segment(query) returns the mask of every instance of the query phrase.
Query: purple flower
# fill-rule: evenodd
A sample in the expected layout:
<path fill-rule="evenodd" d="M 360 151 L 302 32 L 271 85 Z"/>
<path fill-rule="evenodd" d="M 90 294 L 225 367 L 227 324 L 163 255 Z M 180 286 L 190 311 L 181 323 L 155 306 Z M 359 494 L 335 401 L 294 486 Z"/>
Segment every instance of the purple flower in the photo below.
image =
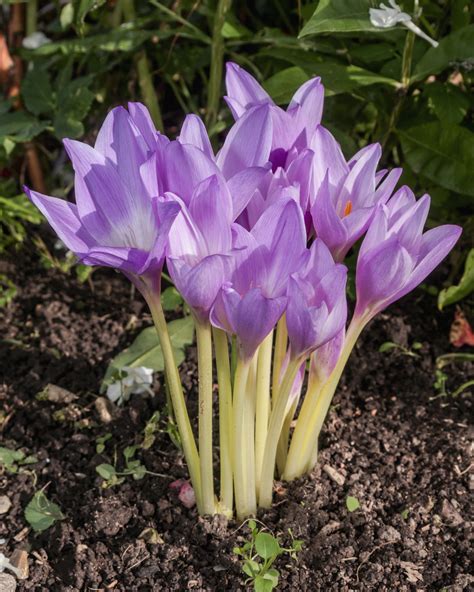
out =
<path fill-rule="evenodd" d="M 445 225 L 434 228 L 423 233 L 423 228 L 427 217 L 431 199 L 425 194 L 418 202 L 409 188 L 403 186 L 386 205 L 378 207 L 359 252 L 356 275 L 357 302 L 355 316 L 368 320 L 392 303 L 412 290 L 425 279 L 451 250 L 461 234 L 462 230 L 459 226 Z"/>
<path fill-rule="evenodd" d="M 381 156 L 381 146 L 375 143 L 362 149 L 347 163 L 338 144 L 328 130 L 320 125 L 312 138 L 310 146 L 315 155 L 313 160 L 312 197 L 311 215 L 316 235 L 326 243 L 336 261 L 342 261 L 349 250 L 368 228 L 377 204 L 387 202 L 401 174 L 401 169 L 394 169 L 386 176 L 387 171 L 375 172 Z"/>
<path fill-rule="evenodd" d="M 286 319 L 292 356 L 297 358 L 308 354 L 320 347 L 335 337 L 344 328 L 347 316 L 346 284 L 347 268 L 340 264 L 335 264 L 328 249 L 320 239 L 316 239 L 310 250 L 308 250 L 300 271 L 292 275 L 289 282 Z"/>
<path fill-rule="evenodd" d="M 213 175 L 220 176 L 227 181 L 228 188 L 232 196 L 233 212 L 233 220 L 237 219 L 259 188 L 268 183 L 268 178 L 271 177 L 269 160 L 271 147 L 272 123 L 268 106 L 263 106 L 251 110 L 234 125 L 229 132 L 222 148 L 215 158 L 205 127 L 200 118 L 194 115 L 188 115 L 185 119 L 177 142 L 172 142 L 163 159 L 163 174 L 166 179 L 166 189 L 179 195 L 187 204 L 197 182 Z"/>
<path fill-rule="evenodd" d="M 76 204 L 41 194 L 26 188 L 26 194 L 45 216 L 62 241 L 84 264 L 110 266 L 134 275 L 152 274 L 160 270 L 163 263 L 169 230 L 179 210 L 178 206 L 159 197 L 159 188 L 155 175 L 150 174 L 158 140 L 157 135 L 147 111 L 142 105 L 131 103 L 128 112 L 121 107 L 111 110 L 100 130 L 94 148 L 77 141 L 65 140 L 64 145 L 71 159 L 75 172 L 75 188 Z"/>
<path fill-rule="evenodd" d="M 234 63 L 228 61 L 227 65 L 226 80 L 227 95 L 225 99 L 236 120 L 255 107 L 264 105 L 268 106 L 273 124 L 270 159 L 274 168 L 285 165 L 289 150 L 293 147 L 305 148 L 321 119 L 324 99 L 324 90 L 319 77 L 309 80 L 300 87 L 293 97 L 286 111 L 278 107 L 253 76 Z"/>
<path fill-rule="evenodd" d="M 233 214 L 231 197 L 225 182 L 217 176 L 213 175 L 196 186 L 188 206 L 173 194 L 167 194 L 168 198 L 180 204 L 181 209 L 169 233 L 169 244 L 167 258 L 168 269 L 177 288 L 198 317 L 202 319 L 206 318 L 219 290 L 228 278 L 231 269 L 233 238 L 231 228 Z"/>
<path fill-rule="evenodd" d="M 272 329 L 283 313 L 287 302 L 286 294 L 289 275 L 298 267 L 306 246 L 306 236 L 303 219 L 300 208 L 293 199 L 279 201 L 266 209 L 250 233 L 241 227 L 234 226 L 236 255 L 234 257 L 234 270 L 231 276 L 231 280 L 222 287 L 211 310 L 211 322 L 216 326 L 232 334 L 236 334 L 240 341 L 242 354 L 245 358 L 251 358 L 260 344 Z"/>

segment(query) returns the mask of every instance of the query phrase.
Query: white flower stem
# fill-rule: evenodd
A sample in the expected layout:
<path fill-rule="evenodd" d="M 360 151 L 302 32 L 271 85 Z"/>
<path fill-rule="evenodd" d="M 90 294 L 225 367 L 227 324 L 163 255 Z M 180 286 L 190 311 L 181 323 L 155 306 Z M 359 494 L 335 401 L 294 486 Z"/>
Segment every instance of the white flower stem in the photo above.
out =
<path fill-rule="evenodd" d="M 234 380 L 233 401 L 233 456 L 235 499 L 236 510 L 238 519 L 242 520 L 256 513 L 256 500 L 255 489 L 251 490 L 251 481 L 248 468 L 248 459 L 245 454 L 246 447 L 245 440 L 249 435 L 245 432 L 245 424 L 247 397 L 247 386 L 251 362 L 250 360 L 239 357 L 237 362 Z"/>
<path fill-rule="evenodd" d="M 347 332 L 345 342 L 338 361 L 330 376 L 324 384 L 320 385 L 317 381 L 313 382 L 312 390 L 307 392 L 294 430 L 282 479 L 289 481 L 296 479 L 312 469 L 311 463 L 314 458 L 314 452 L 320 432 L 341 376 L 351 352 L 365 324 L 358 319 L 353 319 Z"/>
<path fill-rule="evenodd" d="M 272 359 L 273 330 L 261 344 L 258 353 L 257 379 L 256 390 L 256 415 L 255 438 L 255 458 L 256 488 L 258 496 L 260 478 L 262 467 L 265 443 L 267 435 L 271 401 L 270 396 L 270 383 Z"/>
<path fill-rule="evenodd" d="M 212 415 L 213 403 L 213 382 L 212 333 L 210 322 L 195 321 L 196 330 L 198 363 L 199 397 L 199 412 L 198 416 L 199 436 L 199 447 L 202 496 L 202 508 L 204 514 L 215 514 L 215 507 L 213 474 L 213 433 L 212 429 L 213 419 Z"/>
<path fill-rule="evenodd" d="M 301 358 L 295 358 L 290 360 L 277 395 L 275 401 L 270 417 L 269 425 L 262 466 L 262 470 L 260 483 L 259 502 L 260 507 L 267 508 L 271 506 L 276 454 L 279 440 L 286 413 L 288 400 L 294 380 L 302 360 Z"/>
<path fill-rule="evenodd" d="M 196 503 L 199 513 L 203 514 L 200 467 L 200 459 L 185 402 L 181 381 L 176 363 L 173 349 L 161 303 L 159 292 L 143 291 L 144 295 L 148 303 L 159 338 L 165 364 L 165 374 L 184 453 L 196 499 Z"/>
<path fill-rule="evenodd" d="M 219 329 L 214 328 L 213 332 L 219 390 L 219 429 L 220 451 L 220 512 L 228 516 L 232 516 L 233 504 L 233 486 L 232 463 L 232 387 L 230 363 L 229 358 L 228 339 L 226 333 Z"/>
<path fill-rule="evenodd" d="M 272 381 L 272 402 L 275 399 L 280 383 L 282 365 L 286 355 L 288 339 L 288 335 L 286 321 L 286 315 L 283 315 L 278 322 L 276 332 L 273 364 Z"/>

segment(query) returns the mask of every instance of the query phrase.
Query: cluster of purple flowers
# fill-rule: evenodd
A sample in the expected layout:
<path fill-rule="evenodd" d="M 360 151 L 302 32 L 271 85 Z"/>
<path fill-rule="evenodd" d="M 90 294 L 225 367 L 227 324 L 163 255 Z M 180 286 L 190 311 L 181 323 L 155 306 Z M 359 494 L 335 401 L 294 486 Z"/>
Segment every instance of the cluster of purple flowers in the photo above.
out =
<path fill-rule="evenodd" d="M 165 262 L 171 278 L 194 314 L 197 327 L 211 326 L 237 338 L 239 361 L 251 369 L 264 341 L 278 324 L 273 371 L 276 377 L 267 419 L 268 435 L 275 429 L 279 439 L 304 375 L 306 360 L 311 356 L 310 383 L 325 384 L 344 355 L 347 313 L 345 255 L 365 234 L 359 250 L 356 273 L 357 302 L 351 326 L 355 335 L 378 312 L 413 289 L 439 264 L 456 242 L 462 230 L 457 226 L 445 225 L 423 232 L 430 204 L 427 194 L 417 201 L 408 186 L 394 191 L 402 170 L 378 170 L 382 147 L 368 144 L 347 161 L 332 134 L 321 124 L 324 90 L 319 77 L 308 81 L 297 91 L 286 111 L 277 106 L 252 76 L 232 62 L 227 67 L 225 99 L 236 121 L 216 155 L 201 119 L 195 115 L 187 115 L 176 141 L 156 132 L 145 106 L 135 103 L 112 109 L 101 128 L 94 147 L 68 139 L 64 143 L 75 170 L 75 204 L 25 189 L 32 202 L 42 211 L 62 241 L 84 264 L 109 266 L 120 270 L 136 284 L 149 303 L 160 291 L 160 272 Z M 277 451 L 269 451 L 268 440 L 265 455 L 272 480 Z M 238 509 L 240 515 L 253 511 L 253 502 L 247 498 L 248 506 Z M 283 461 L 281 472 L 292 478 L 304 469 L 288 472 Z M 257 470 L 256 495 L 265 488 Z M 282 398 L 280 418 L 276 418 L 278 391 Z M 268 504 L 268 493 L 260 494 L 261 505 Z M 285 372 L 291 388 L 284 393 Z"/>

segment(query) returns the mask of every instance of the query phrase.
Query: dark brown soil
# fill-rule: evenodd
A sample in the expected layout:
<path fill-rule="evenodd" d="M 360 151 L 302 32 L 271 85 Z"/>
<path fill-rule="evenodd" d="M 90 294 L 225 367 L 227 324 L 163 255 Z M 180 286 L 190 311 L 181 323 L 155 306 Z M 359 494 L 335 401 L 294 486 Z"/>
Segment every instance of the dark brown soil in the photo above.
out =
<path fill-rule="evenodd" d="M 19 294 L 0 319 L 1 403 L 0 445 L 20 449 L 39 458 L 29 472 L 0 475 L 0 495 L 8 495 L 13 505 L 0 519 L 0 551 L 9 557 L 15 549 L 28 549 L 30 575 L 16 589 L 42 592 L 104 590 L 127 592 L 199 590 L 228 591 L 249 589 L 232 548 L 248 536 L 248 529 L 221 519 L 202 519 L 182 505 L 168 484 L 187 475 L 182 459 L 163 428 L 151 449 L 138 454 L 148 470 L 165 475 L 136 481 L 130 478 L 116 488 L 104 489 L 94 467 L 112 460 L 114 452 L 141 440 L 143 427 L 154 411 L 164 407 L 164 389 L 155 382 L 156 397 L 134 396 L 109 425 L 102 424 L 94 404 L 109 359 L 131 342 L 140 328 L 151 323 L 144 306 L 126 280 L 114 272 L 99 270 L 93 274 L 93 288 L 55 270 L 45 271 L 34 256 L 25 251 L 2 265 L 18 285 Z M 420 290 L 377 319 L 364 334 L 349 363 L 331 411 L 321 445 L 320 463 L 309 479 L 279 486 L 274 508 L 259 517 L 268 529 L 288 544 L 288 529 L 305 544 L 296 562 L 282 557 L 275 564 L 281 574 L 279 590 L 462 591 L 473 585 L 469 563 L 469 423 L 472 407 L 471 393 L 434 399 L 435 357 L 449 351 L 448 332 L 453 310 L 441 315 L 436 311 L 434 298 Z M 35 491 L 44 487 L 49 498 L 60 506 L 66 518 L 39 535 L 25 529 L 24 509 Z M 34 398 L 50 382 L 80 396 L 72 405 L 56 404 Z M 388 339 L 408 347 L 417 341 L 423 344 L 419 357 L 409 357 L 399 352 L 378 353 L 379 346 Z M 191 347 L 181 372 L 190 397 L 194 397 L 195 377 L 194 351 Z M 467 380 L 470 368 L 459 363 L 445 369 L 451 391 Z M 161 537 L 154 545 L 139 538 L 144 529 L 154 527 Z M 102 455 L 96 453 L 96 439 L 110 431 L 113 436 Z M 359 499 L 362 508 L 350 514 L 345 506 L 348 494 Z"/>

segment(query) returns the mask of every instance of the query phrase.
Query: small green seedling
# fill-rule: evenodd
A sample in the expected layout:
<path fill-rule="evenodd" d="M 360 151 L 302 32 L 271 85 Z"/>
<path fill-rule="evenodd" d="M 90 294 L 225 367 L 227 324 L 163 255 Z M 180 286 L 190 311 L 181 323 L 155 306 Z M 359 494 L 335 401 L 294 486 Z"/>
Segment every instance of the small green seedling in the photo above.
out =
<path fill-rule="evenodd" d="M 359 500 L 355 497 L 351 496 L 347 496 L 346 501 L 346 506 L 348 511 L 352 513 L 353 512 L 360 508 L 360 504 Z"/>
<path fill-rule="evenodd" d="M 147 450 L 152 446 L 156 438 L 156 433 L 167 433 L 173 444 L 180 450 L 182 447 L 177 425 L 173 419 L 166 406 L 163 411 L 163 417 L 157 410 L 148 421 L 143 431 L 143 440 L 141 446 L 142 449 Z M 165 419 L 166 423 L 165 428 L 160 428 L 160 421 Z"/>
<path fill-rule="evenodd" d="M 397 350 L 403 355 L 417 358 L 421 356 L 415 352 L 423 347 L 423 344 L 419 342 L 414 342 L 410 348 L 401 345 L 390 341 L 386 341 L 380 346 L 378 351 L 381 353 L 385 353 L 393 350 Z"/>
<path fill-rule="evenodd" d="M 134 458 L 135 455 L 140 446 L 128 446 L 123 450 L 124 464 L 124 469 L 121 471 L 117 471 L 116 466 L 106 463 L 96 466 L 96 472 L 103 478 L 102 488 L 109 488 L 123 483 L 128 476 L 132 476 L 134 480 L 141 480 L 147 475 L 157 476 L 167 478 L 172 478 L 168 475 L 165 475 L 147 470 L 140 460 Z"/>
<path fill-rule="evenodd" d="M 14 474 L 20 472 L 22 467 L 38 462 L 37 457 L 30 455 L 28 456 L 20 450 L 12 450 L 4 447 L 0 447 L 0 468 L 4 468 L 8 473 Z"/>
<path fill-rule="evenodd" d="M 58 505 L 50 501 L 42 490 L 35 493 L 25 510 L 25 518 L 35 532 L 41 532 L 48 529 L 51 526 L 57 521 L 65 518 Z"/>
<path fill-rule="evenodd" d="M 112 438 L 112 435 L 109 431 L 102 436 L 96 438 L 96 450 L 97 454 L 101 454 L 104 452 L 106 443 L 108 441 Z"/>
<path fill-rule="evenodd" d="M 122 472 L 117 471 L 115 466 L 106 463 L 96 466 L 96 472 L 105 480 L 102 484 L 102 488 L 109 488 L 124 482 L 127 476 L 132 476 L 134 480 L 139 480 L 143 478 L 147 472 L 146 467 L 142 465 L 140 460 L 134 458 L 137 448 L 136 446 L 129 446 L 124 449 L 123 454 L 125 466 Z"/>
<path fill-rule="evenodd" d="M 405 508 L 401 513 L 401 517 L 405 520 L 407 520 L 410 512 L 411 511 L 407 508 Z"/>
<path fill-rule="evenodd" d="M 147 450 L 152 446 L 154 442 L 156 437 L 156 433 L 160 431 L 159 424 L 160 418 L 161 416 L 159 411 L 156 411 L 148 421 L 145 426 L 143 433 L 143 441 L 141 445 L 142 449 Z"/>
<path fill-rule="evenodd" d="M 302 548 L 303 542 L 294 538 L 290 528 L 288 532 L 292 540 L 292 544 L 290 548 L 285 548 L 281 546 L 277 538 L 270 533 L 261 531 L 257 526 L 255 520 L 249 520 L 247 524 L 250 530 L 250 540 L 245 543 L 242 547 L 234 547 L 233 552 L 237 555 L 241 557 L 242 565 L 242 570 L 248 577 L 246 584 L 252 581 L 255 592 L 270 592 L 278 585 L 279 573 L 272 565 L 279 556 L 287 553 L 291 559 L 296 560 L 297 554 Z"/>
<path fill-rule="evenodd" d="M 447 387 L 447 383 L 449 376 L 440 369 L 451 363 L 457 361 L 471 361 L 472 359 L 469 354 L 447 354 L 437 358 L 436 363 L 437 368 L 435 374 L 435 381 L 432 386 L 439 392 L 429 400 L 434 400 L 443 397 L 447 397 L 449 396 L 455 398 L 474 385 L 474 380 L 469 380 L 461 385 L 453 391 L 448 391 Z"/>

